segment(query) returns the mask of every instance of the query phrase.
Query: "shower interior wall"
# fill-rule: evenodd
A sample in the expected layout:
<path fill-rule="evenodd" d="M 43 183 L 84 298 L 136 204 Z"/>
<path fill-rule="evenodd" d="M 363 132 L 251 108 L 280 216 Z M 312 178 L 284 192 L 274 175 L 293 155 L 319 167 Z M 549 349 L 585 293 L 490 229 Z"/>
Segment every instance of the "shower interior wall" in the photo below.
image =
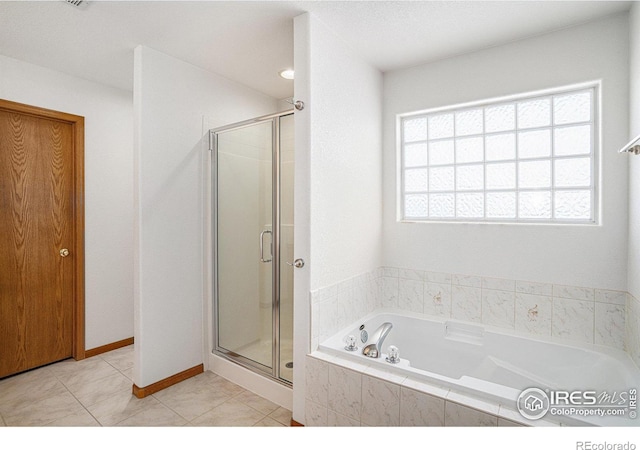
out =
<path fill-rule="evenodd" d="M 281 119 L 280 138 L 281 178 L 281 232 L 280 241 L 281 273 L 280 312 L 280 334 L 281 346 L 286 347 L 286 354 L 290 355 L 293 337 L 293 294 L 294 270 L 288 270 L 287 262 L 292 263 L 296 257 L 294 253 L 294 187 L 295 155 L 295 125 L 293 116 L 288 116 Z"/>
<path fill-rule="evenodd" d="M 220 306 L 222 318 L 217 324 L 222 346 L 230 350 L 236 351 L 271 335 L 271 264 L 258 263 L 256 247 L 260 233 L 264 230 L 272 231 L 271 208 L 271 190 L 265 188 L 271 185 L 271 126 L 265 125 L 244 128 L 239 132 L 222 133 L 218 138 L 219 143 L 217 156 L 220 167 L 228 170 L 219 170 L 217 175 L 220 192 L 217 199 L 220 209 L 233 216 L 218 220 L 219 239 L 217 243 L 219 250 L 227 259 L 218 269 L 220 279 L 226 281 L 219 286 L 219 297 L 226 300 Z M 247 239 L 249 235 L 256 239 Z"/>

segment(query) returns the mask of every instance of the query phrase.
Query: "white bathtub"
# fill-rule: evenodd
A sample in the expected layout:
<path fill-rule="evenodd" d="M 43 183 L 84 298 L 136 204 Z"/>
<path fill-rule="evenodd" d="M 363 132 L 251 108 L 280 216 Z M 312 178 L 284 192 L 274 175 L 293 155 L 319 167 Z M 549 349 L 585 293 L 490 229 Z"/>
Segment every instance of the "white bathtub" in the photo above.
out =
<path fill-rule="evenodd" d="M 384 311 L 367 317 L 321 343 L 318 350 L 340 360 L 356 362 L 388 371 L 396 375 L 430 384 L 498 405 L 503 405 L 515 410 L 517 398 L 523 390 L 532 387 L 554 391 L 591 391 L 613 393 L 640 387 L 640 372 L 625 352 L 600 346 L 581 346 L 510 333 L 487 326 L 450 320 L 441 320 L 425 315 Z M 631 420 L 628 415 L 621 417 L 593 417 L 575 416 L 558 418 L 547 415 L 544 420 L 557 420 L 563 424 L 640 426 L 639 420 Z M 382 345 L 383 356 L 375 359 L 363 356 L 361 351 L 369 342 L 376 329 L 384 322 L 391 322 L 393 327 Z M 390 344 L 399 348 L 400 364 L 391 364 L 385 361 Z M 351 352 L 344 349 L 347 335 L 356 335 L 359 351 Z M 363 344 L 360 338 L 362 324 L 369 335 L 369 340 Z"/>

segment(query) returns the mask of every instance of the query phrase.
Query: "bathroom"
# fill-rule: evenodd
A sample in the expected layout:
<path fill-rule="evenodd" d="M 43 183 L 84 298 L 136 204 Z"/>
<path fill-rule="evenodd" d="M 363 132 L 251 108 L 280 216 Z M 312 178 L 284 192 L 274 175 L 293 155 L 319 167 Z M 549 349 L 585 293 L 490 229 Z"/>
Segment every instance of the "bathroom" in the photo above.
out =
<path fill-rule="evenodd" d="M 383 207 L 381 229 L 365 213 L 356 192 L 340 206 L 332 202 L 316 219 L 324 233 L 315 248 L 335 242 L 335 254 L 325 248 L 318 251 L 326 269 L 311 281 L 311 348 L 315 351 L 322 342 L 356 323 L 377 307 L 390 307 L 523 332 L 535 337 L 563 338 L 581 344 L 597 344 L 625 350 L 638 365 L 637 297 L 634 293 L 637 270 L 635 247 L 634 164 L 633 155 L 617 153 L 639 131 L 630 116 L 636 115 L 634 63 L 628 68 L 627 17 L 623 15 L 435 62 L 384 74 L 382 97 L 382 151 L 380 187 Z M 420 223 L 400 220 L 398 143 L 400 126 L 397 115 L 455 105 L 469 105 L 483 100 L 594 81 L 601 80 L 601 138 L 599 226 L 468 223 Z M 314 358 L 308 358 L 306 419 L 320 425 L 405 425 L 414 420 L 402 411 L 404 387 L 400 381 L 385 385 L 392 399 L 382 407 L 366 397 L 366 388 L 375 379 L 347 364 L 340 367 L 330 362 L 332 355 L 321 352 Z M 345 155 L 332 154 L 325 159 L 322 155 L 318 176 L 328 180 L 346 166 L 365 165 L 362 159 L 349 161 Z M 471 423 L 499 425 L 513 416 L 498 414 L 499 409 L 469 402 L 488 416 L 458 413 Z M 348 237 L 343 223 L 330 224 L 332 217 L 342 217 L 353 208 L 354 234 Z M 317 188 L 328 198 L 347 187 L 333 181 Z M 456 414 L 447 415 L 446 408 L 431 424 L 456 423 Z M 356 114 L 352 102 L 342 114 L 362 119 L 369 107 Z M 348 181 L 352 192 L 367 181 L 357 179 Z M 330 168 L 331 160 L 341 160 L 340 168 Z M 348 256 L 338 250 L 346 246 L 353 250 Z M 631 27 L 631 52 L 636 51 Z M 334 384 L 351 386 L 347 392 Z M 446 394 L 432 395 L 442 401 Z M 337 394 L 346 400 L 335 400 Z"/>
<path fill-rule="evenodd" d="M 306 425 L 358 424 L 379 425 L 329 409 L 306 384 L 309 356 L 323 341 L 380 306 L 411 309 L 415 299 L 427 313 L 429 283 L 444 285 L 440 300 L 450 302 L 449 317 L 483 324 L 482 307 L 491 302 L 490 291 L 506 292 L 499 305 L 512 313 L 513 320 L 499 322 L 504 328 L 518 331 L 519 313 L 528 314 L 535 304 L 545 328 L 535 331 L 552 339 L 559 304 L 574 321 L 558 332 L 583 344 L 602 344 L 625 349 L 639 364 L 640 228 L 638 165 L 636 155 L 618 154 L 618 149 L 639 133 L 640 11 L 635 3 L 614 13 L 566 28 L 444 57 L 403 69 L 381 71 L 361 55 L 336 32 L 343 24 L 328 15 L 319 20 L 313 12 L 292 18 L 293 59 L 296 76 L 287 98 L 304 101 L 304 109 L 295 111 L 294 256 L 305 261 L 305 266 L 294 271 L 293 389 L 240 371 L 212 356 L 213 312 L 209 152 L 208 130 L 293 107 L 148 47 L 136 47 L 132 107 L 135 148 L 129 161 L 113 169 L 136 169 L 132 187 L 135 213 L 121 222 L 135 229 L 131 258 L 135 268 L 127 280 L 133 291 L 133 315 L 122 322 L 118 337 L 105 331 L 88 335 L 88 349 L 134 335 L 136 347 L 135 384 L 143 387 L 199 365 L 240 380 L 248 387 L 275 391 L 274 400 L 291 406 L 294 421 Z M 399 220 L 396 115 L 593 82 L 599 83 L 598 225 L 576 225 L 468 223 L 418 223 Z M 539 287 L 540 302 L 524 307 L 520 290 L 525 282 Z M 27 103 L 40 100 L 7 85 L 0 90 L 2 96 Z M 587 297 L 564 299 L 557 287 L 573 287 Z M 99 322 L 99 301 L 88 308 L 88 323 Z M 414 285 L 423 287 L 417 298 L 405 295 Z M 99 185 L 90 184 L 87 195 L 99 196 Z M 96 279 L 87 287 L 97 293 L 101 283 Z M 68 108 L 62 101 L 50 100 L 51 107 Z M 469 305 L 474 302 L 479 311 L 469 316 Z M 100 264 L 96 251 L 87 264 Z M 614 323 L 618 334 L 603 332 Z M 91 164 L 95 173 L 100 163 L 96 157 Z M 606 313 L 599 329 L 599 311 Z M 132 145 L 115 143 L 120 150 Z"/>

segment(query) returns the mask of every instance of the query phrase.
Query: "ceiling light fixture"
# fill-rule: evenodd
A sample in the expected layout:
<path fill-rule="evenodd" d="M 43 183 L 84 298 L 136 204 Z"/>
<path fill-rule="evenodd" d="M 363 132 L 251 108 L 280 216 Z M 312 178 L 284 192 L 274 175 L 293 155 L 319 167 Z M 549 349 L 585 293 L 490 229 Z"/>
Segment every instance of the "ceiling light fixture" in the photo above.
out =
<path fill-rule="evenodd" d="M 292 69 L 286 69 L 281 71 L 280 70 L 279 75 L 283 78 L 289 80 L 293 80 L 294 78 L 294 70 Z"/>

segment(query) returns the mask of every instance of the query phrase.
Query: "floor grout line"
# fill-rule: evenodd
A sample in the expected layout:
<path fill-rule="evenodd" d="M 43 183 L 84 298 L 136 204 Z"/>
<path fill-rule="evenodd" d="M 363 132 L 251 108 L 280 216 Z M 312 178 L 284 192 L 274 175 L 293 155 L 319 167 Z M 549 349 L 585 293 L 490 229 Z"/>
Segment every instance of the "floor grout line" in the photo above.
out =
<path fill-rule="evenodd" d="M 96 422 L 98 424 L 102 427 L 103 426 L 101 422 L 89 411 L 88 406 L 87 406 L 72 392 L 71 391 L 68 386 L 66 386 L 63 382 L 59 380 L 61 383 L 67 390 L 76 400 L 82 407 Z M 69 417 L 71 414 L 67 416 L 64 417 Z"/>
<path fill-rule="evenodd" d="M 273 416 L 282 407 L 274 403 L 274 409 L 267 413 L 263 412 L 272 406 L 263 407 L 261 411 L 257 408 L 265 405 L 258 399 L 269 400 L 239 386 L 231 381 L 212 372 L 206 377 L 187 389 L 185 393 L 195 394 L 201 389 L 210 389 L 217 394 L 211 397 L 211 403 L 216 403 L 219 399 L 224 401 L 209 408 L 209 403 L 203 402 L 196 408 L 192 409 L 192 413 L 198 413 L 197 417 L 189 419 L 169 405 L 173 404 L 168 397 L 163 401 L 155 395 L 150 396 L 154 399 L 151 405 L 143 405 L 134 414 L 128 414 L 116 423 L 111 425 L 105 425 L 90 411 L 96 403 L 95 398 L 104 398 L 100 401 L 108 402 L 112 396 L 124 396 L 124 391 L 121 386 L 110 393 L 111 389 L 100 389 L 107 384 L 98 381 L 118 374 L 127 380 L 133 382 L 120 368 L 129 364 L 127 352 L 120 351 L 116 358 L 110 358 L 100 354 L 86 360 L 92 360 L 96 367 L 80 365 L 78 371 L 74 371 L 74 361 L 69 361 L 69 367 L 65 366 L 57 373 L 48 366 L 41 368 L 43 377 L 50 382 L 55 382 L 61 384 L 64 389 L 58 389 L 59 394 L 51 395 L 51 397 L 62 396 L 61 401 L 64 401 L 64 396 L 70 394 L 73 401 L 67 397 L 67 401 L 75 406 L 69 408 L 72 412 L 68 412 L 54 403 L 50 404 L 56 414 L 52 414 L 53 419 L 46 418 L 41 426 L 49 425 L 54 422 L 61 421 L 67 418 L 76 416 L 83 424 L 89 421 L 89 417 L 94 421 L 91 425 L 100 427 L 111 426 L 119 426 L 123 422 L 151 410 L 154 406 L 161 405 L 161 408 L 157 408 L 145 419 L 141 419 L 139 423 L 153 422 L 155 412 L 162 415 L 159 417 L 169 416 L 165 418 L 169 423 L 174 422 L 178 423 L 184 421 L 181 426 L 195 426 L 194 421 L 216 409 L 223 407 L 232 400 L 247 408 L 245 412 L 254 411 L 248 415 L 259 417 L 256 421 L 243 419 L 247 426 L 256 426 L 267 418 L 274 421 L 272 425 L 278 424 L 287 426 Z M 28 402 L 25 406 L 27 412 L 22 419 L 26 423 L 42 420 L 43 416 L 39 416 L 39 411 L 30 411 Z M 86 383 L 93 383 L 97 380 L 95 391 L 96 397 L 86 389 L 82 390 L 84 381 L 74 382 L 74 380 L 80 380 L 84 379 Z M 118 418 L 117 414 L 122 414 L 129 407 L 124 405 L 115 410 L 106 417 Z M 71 390 L 88 393 L 85 400 L 93 404 L 87 405 Z M 47 391 L 41 396 L 34 398 L 33 402 L 37 402 L 48 398 Z M 114 369 L 113 373 L 104 375 L 106 367 L 103 362 L 108 364 L 110 368 Z M 14 389 L 22 389 L 29 383 L 28 379 L 24 384 L 20 383 L 15 385 Z M 0 424 L 8 426 L 6 418 L 0 413 Z M 180 402 L 181 391 L 179 390 L 175 401 Z M 92 372 L 94 367 L 99 375 L 95 378 Z M 200 413 L 200 408 L 208 408 L 205 412 Z M 128 395 L 132 395 L 128 386 L 127 388 Z M 11 426 L 25 426 L 19 423 Z M 142 426 L 155 425 L 155 422 L 148 425 L 137 425 Z M 216 382 L 218 378 L 225 383 Z M 182 413 L 189 413 L 185 408 Z M 286 415 L 281 410 L 282 418 Z M 85 411 L 88 417 L 80 412 Z M 65 422 L 73 422 L 72 418 Z M 76 409 L 76 404 L 82 407 Z M 111 408 L 106 403 L 104 407 Z M 224 412 L 222 417 L 228 421 L 228 417 L 224 418 Z M 140 401 L 138 398 L 131 401 Z M 164 425 L 168 426 L 178 426 L 180 425 Z M 124 370 L 130 370 L 130 366 Z M 123 381 L 122 385 L 128 384 Z M 183 407 L 188 408 L 188 404 Z M 77 377 L 78 373 L 82 375 Z M 67 380 L 66 384 L 63 379 Z M 110 362 L 107 358 L 114 362 Z"/>

